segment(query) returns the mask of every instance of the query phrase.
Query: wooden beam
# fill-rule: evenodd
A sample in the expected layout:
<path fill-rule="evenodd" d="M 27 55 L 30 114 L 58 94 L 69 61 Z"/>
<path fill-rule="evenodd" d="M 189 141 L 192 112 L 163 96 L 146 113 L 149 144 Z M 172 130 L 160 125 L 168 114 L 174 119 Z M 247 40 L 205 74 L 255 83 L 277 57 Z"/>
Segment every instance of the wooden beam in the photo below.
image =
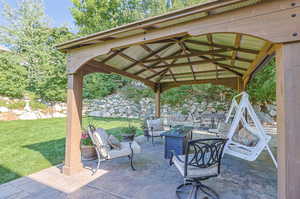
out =
<path fill-rule="evenodd" d="M 105 70 L 122 75 L 142 82 L 146 85 L 152 88 L 154 88 L 155 87 L 155 83 L 151 81 L 145 79 L 141 77 L 135 75 L 131 73 L 124 71 L 120 69 L 118 69 L 108 65 L 101 62 L 95 61 L 96 60 L 92 60 L 88 62 L 88 64 L 94 66 L 94 67 L 98 67 Z"/>
<path fill-rule="evenodd" d="M 190 54 L 195 54 L 199 53 L 200 55 L 197 56 L 208 55 L 213 55 L 215 57 L 220 57 L 225 58 L 231 60 L 232 60 L 232 56 L 225 55 L 216 53 L 209 54 L 205 54 L 206 51 L 203 51 L 190 48 L 186 48 L 192 53 Z M 250 59 L 249 59 L 236 56 L 236 58 L 235 59 L 242 62 L 252 63 L 254 61 Z M 217 51 L 222 50 L 224 49 L 220 49 L 218 50 L 214 50 Z M 226 51 L 228 51 L 227 49 Z"/>
<path fill-rule="evenodd" d="M 207 71 L 200 71 L 194 72 L 195 75 L 199 74 L 203 74 L 208 73 L 216 72 L 216 70 L 209 70 Z M 179 76 L 192 75 L 192 73 L 188 72 L 184 73 L 175 73 L 172 75 Z M 218 72 L 223 72 L 228 71 L 223 69 L 218 69 Z M 171 75 L 166 75 L 166 77 L 169 76 Z"/>
<path fill-rule="evenodd" d="M 152 62 L 162 60 L 166 60 L 164 61 L 170 60 L 182 58 L 193 57 L 195 57 L 203 55 L 210 55 L 219 53 L 226 52 L 229 50 L 227 49 L 219 49 L 217 50 L 213 50 L 198 52 L 187 54 L 180 55 L 174 56 L 170 56 L 154 59 L 150 59 L 143 62 L 145 63 Z"/>
<path fill-rule="evenodd" d="M 120 53 L 127 49 L 128 48 L 124 48 L 120 50 L 114 50 L 113 53 L 103 60 L 101 61 L 104 63 L 105 63 L 116 56 Z"/>
<path fill-rule="evenodd" d="M 229 71 L 237 75 L 242 77 L 243 75 L 243 74 L 232 69 L 236 68 L 240 70 L 242 69 L 237 68 L 237 67 L 221 63 L 216 62 L 212 62 L 215 64 L 220 67 Z"/>
<path fill-rule="evenodd" d="M 223 58 L 219 58 L 214 60 L 207 58 L 206 60 L 194 61 L 195 62 L 185 63 L 181 63 L 173 64 L 163 65 L 152 67 L 155 68 L 164 68 L 169 67 L 171 68 L 176 67 L 180 67 L 188 65 L 204 64 L 205 63 L 213 63 L 217 61 L 222 61 L 226 60 Z"/>
<path fill-rule="evenodd" d="M 178 50 L 170 55 L 170 56 L 177 55 L 177 54 L 182 52 L 182 49 L 180 49 Z M 155 63 L 148 67 L 151 68 L 163 62 L 159 61 Z M 147 70 L 143 69 L 135 73 L 135 75 L 138 75 L 146 71 Z"/>
<path fill-rule="evenodd" d="M 205 36 L 207 36 L 208 43 L 211 45 L 213 45 L 214 41 L 213 43 L 213 38 L 211 33 L 209 33 Z M 216 73 L 216 79 L 218 79 L 218 67 L 219 66 L 215 65 Z M 213 46 L 209 46 L 210 51 L 211 50 L 214 50 L 214 47 Z M 213 58 L 211 59 L 215 59 L 215 56 L 214 55 L 210 56 Z"/>
<path fill-rule="evenodd" d="M 132 64 L 121 70 L 126 71 L 135 66 L 138 64 L 139 64 L 155 55 L 166 49 L 172 45 L 173 45 L 172 43 L 170 44 L 168 44 L 162 47 L 155 51 L 152 52 L 154 53 L 151 53 L 146 56 L 140 60 L 135 62 L 135 63 Z"/>
<path fill-rule="evenodd" d="M 241 38 L 242 40 L 242 35 L 238 33 L 237 32 L 234 46 L 236 49 L 240 48 Z M 234 50 L 233 49 L 232 56 L 231 65 L 234 66 L 235 64 L 236 59 L 238 51 Z"/>
<path fill-rule="evenodd" d="M 148 52 L 153 53 L 153 50 L 149 48 L 149 47 L 145 45 L 141 45 L 142 47 L 148 51 Z M 162 63 L 167 64 L 169 63 L 164 60 L 160 60 Z M 154 55 L 158 58 L 160 59 L 162 58 L 158 55 Z M 168 68 L 168 70 L 172 75 L 172 72 L 170 68 Z M 173 77 L 174 81 L 176 81 L 175 77 Z"/>
<path fill-rule="evenodd" d="M 227 59 L 240 61 L 243 62 L 251 63 L 254 61 L 250 59 L 249 59 L 236 56 L 235 57 L 234 60 L 233 57 L 231 56 L 219 54 L 214 54 L 215 57 L 220 57 L 227 58 Z"/>
<path fill-rule="evenodd" d="M 211 60 L 211 62 L 222 68 L 227 70 L 239 76 L 243 76 L 243 74 L 232 69 L 232 68 L 236 68 L 240 70 L 245 70 L 242 68 L 238 68 L 234 66 L 232 66 L 225 64 L 219 63 L 205 56 L 199 56 L 199 57 L 208 61 L 209 60 Z M 193 51 L 192 49 L 188 48 L 189 51 Z M 217 60 L 216 58 L 215 60 Z"/>
<path fill-rule="evenodd" d="M 128 60 L 134 63 L 138 62 L 140 61 L 138 61 L 131 57 L 121 52 L 120 51 L 119 55 Z M 139 64 L 140 65 L 143 67 L 147 70 L 151 71 L 151 72 L 155 73 L 158 72 L 149 67 L 144 64 L 145 63 L 140 62 Z"/>
<path fill-rule="evenodd" d="M 188 39 L 184 41 L 187 43 L 195 44 L 199 45 L 211 47 L 221 48 L 225 48 L 237 51 L 239 51 L 252 54 L 258 54 L 259 52 L 260 51 L 250 49 L 242 48 L 236 48 L 231 46 L 218 44 L 214 43 L 215 44 L 210 44 L 205 42 L 193 40 Z"/>
<path fill-rule="evenodd" d="M 96 67 L 92 66 L 88 64 L 86 64 L 86 66 L 84 68 L 85 74 L 83 75 L 85 75 L 96 72 L 101 73 L 109 74 L 112 72 Z"/>
<path fill-rule="evenodd" d="M 184 85 L 202 84 L 205 84 L 209 83 L 217 85 L 223 85 L 234 89 L 238 89 L 235 87 L 237 86 L 236 81 L 237 83 L 237 77 L 233 77 L 231 78 L 224 78 L 212 79 L 194 80 L 183 81 L 171 82 L 161 83 L 162 92 L 163 92 L 167 90 L 172 88 L 177 87 Z"/>
<path fill-rule="evenodd" d="M 190 69 L 193 75 L 194 80 L 196 80 L 196 77 L 194 73 L 193 65 L 190 59 L 190 57 L 187 57 L 187 62 L 189 63 Z M 183 49 L 183 53 L 186 54 L 188 54 L 186 47 L 183 42 L 180 41 L 179 43 L 182 49 Z"/>
<path fill-rule="evenodd" d="M 162 70 L 146 78 L 148 80 L 149 80 L 161 74 L 168 72 L 168 68 L 163 70 Z"/>
<path fill-rule="evenodd" d="M 252 63 L 248 68 L 248 69 L 243 76 L 243 82 L 244 80 L 246 85 L 247 84 L 250 78 L 250 75 L 254 72 L 256 68 L 265 58 L 265 57 L 269 55 L 270 48 L 271 50 L 272 48 L 272 43 L 268 42 L 266 42 L 266 43 L 262 49 L 256 57 L 254 61 Z"/>

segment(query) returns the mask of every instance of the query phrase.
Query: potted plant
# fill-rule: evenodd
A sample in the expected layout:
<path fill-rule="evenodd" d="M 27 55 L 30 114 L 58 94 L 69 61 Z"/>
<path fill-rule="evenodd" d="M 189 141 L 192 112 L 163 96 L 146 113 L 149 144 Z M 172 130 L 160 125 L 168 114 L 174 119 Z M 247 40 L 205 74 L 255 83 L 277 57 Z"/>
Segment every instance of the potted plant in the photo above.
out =
<path fill-rule="evenodd" d="M 121 135 L 123 136 L 124 140 L 133 140 L 135 136 L 137 131 L 137 127 L 129 125 L 128 127 L 124 127 L 120 129 Z"/>
<path fill-rule="evenodd" d="M 82 160 L 93 160 L 97 158 L 96 150 L 95 149 L 93 145 L 93 143 L 87 131 L 85 130 L 82 131 L 81 140 L 81 152 Z"/>

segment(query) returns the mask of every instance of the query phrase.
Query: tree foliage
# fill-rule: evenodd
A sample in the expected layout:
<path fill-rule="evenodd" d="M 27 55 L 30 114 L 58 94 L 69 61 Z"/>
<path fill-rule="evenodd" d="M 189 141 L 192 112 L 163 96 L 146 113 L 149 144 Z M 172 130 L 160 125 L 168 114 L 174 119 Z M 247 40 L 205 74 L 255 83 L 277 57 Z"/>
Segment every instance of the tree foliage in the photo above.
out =
<path fill-rule="evenodd" d="M 4 44 L 12 50 L 13 56 L 11 56 L 10 63 L 13 63 L 17 56 L 21 61 L 13 67 L 19 68 L 21 64 L 26 70 L 27 81 L 23 81 L 21 78 L 16 80 L 18 83 L 23 85 L 19 87 L 36 94 L 40 98 L 46 101 L 62 101 L 65 99 L 66 77 L 65 71 L 66 66 L 64 54 L 55 49 L 54 45 L 65 40 L 71 39 L 72 35 L 66 27 L 58 28 L 51 28 L 46 15 L 45 14 L 43 5 L 41 0 L 26 0 L 18 2 L 17 8 L 12 8 L 7 2 L 3 1 L 3 10 L 2 14 L 5 20 L 0 24 L 0 43 Z"/>
<path fill-rule="evenodd" d="M 275 76 L 276 74 L 275 59 L 273 59 L 265 66 L 259 71 L 255 74 L 249 85 L 247 89 L 248 92 L 251 97 L 251 101 L 256 104 L 261 104 L 274 103 L 276 99 L 276 81 Z"/>
<path fill-rule="evenodd" d="M 20 58 L 9 52 L 5 52 L 7 53 L 0 53 L 0 95 L 19 98 L 23 96 L 23 93 L 26 87 L 27 78 L 26 77 L 26 70 L 20 63 Z"/>

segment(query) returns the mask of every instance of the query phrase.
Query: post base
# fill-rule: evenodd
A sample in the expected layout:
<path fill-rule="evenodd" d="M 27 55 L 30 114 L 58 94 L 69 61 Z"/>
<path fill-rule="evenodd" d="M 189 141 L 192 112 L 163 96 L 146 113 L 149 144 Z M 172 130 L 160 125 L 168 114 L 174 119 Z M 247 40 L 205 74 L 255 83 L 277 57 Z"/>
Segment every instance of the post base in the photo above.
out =
<path fill-rule="evenodd" d="M 71 167 L 64 165 L 62 169 L 63 174 L 69 176 L 71 176 L 75 174 L 80 173 L 83 169 L 83 165 L 84 164 L 80 163 L 78 165 Z"/>

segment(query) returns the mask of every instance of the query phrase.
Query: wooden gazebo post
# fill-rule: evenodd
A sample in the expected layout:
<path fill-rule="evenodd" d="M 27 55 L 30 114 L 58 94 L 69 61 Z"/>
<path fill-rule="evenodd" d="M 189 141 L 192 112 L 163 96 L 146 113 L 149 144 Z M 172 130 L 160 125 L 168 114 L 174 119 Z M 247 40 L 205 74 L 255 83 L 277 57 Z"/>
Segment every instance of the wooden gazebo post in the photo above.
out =
<path fill-rule="evenodd" d="M 299 133 L 300 125 L 299 119 L 300 117 L 300 86 L 299 82 L 300 72 L 300 42 L 296 43 L 293 43 L 278 45 L 276 50 L 277 74 L 277 105 L 278 109 L 277 113 L 278 137 L 278 160 L 279 164 L 278 173 L 278 189 L 279 191 L 278 198 L 287 199 L 296 199 L 300 197 L 300 174 L 299 170 L 300 166 L 300 131 Z"/>
<path fill-rule="evenodd" d="M 80 171 L 83 167 L 81 160 L 80 142 L 81 136 L 81 129 L 82 107 L 82 95 L 83 79 L 83 75 L 80 71 L 76 73 L 68 75 L 68 80 L 67 103 L 67 130 L 65 154 L 65 160 L 63 169 L 63 173 L 67 175 L 71 175 Z"/>

